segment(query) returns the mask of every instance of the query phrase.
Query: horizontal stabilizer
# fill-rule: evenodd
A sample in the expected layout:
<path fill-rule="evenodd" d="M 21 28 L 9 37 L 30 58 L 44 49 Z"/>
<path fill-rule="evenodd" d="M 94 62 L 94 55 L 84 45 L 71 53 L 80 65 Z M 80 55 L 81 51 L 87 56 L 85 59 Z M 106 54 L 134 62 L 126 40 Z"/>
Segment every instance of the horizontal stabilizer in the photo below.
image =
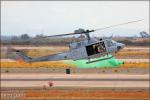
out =
<path fill-rule="evenodd" d="M 19 55 L 22 59 L 23 57 L 23 60 L 27 61 L 25 62 L 29 62 L 33 59 L 32 58 L 27 56 L 23 51 L 17 50 L 15 51 L 17 55 Z"/>

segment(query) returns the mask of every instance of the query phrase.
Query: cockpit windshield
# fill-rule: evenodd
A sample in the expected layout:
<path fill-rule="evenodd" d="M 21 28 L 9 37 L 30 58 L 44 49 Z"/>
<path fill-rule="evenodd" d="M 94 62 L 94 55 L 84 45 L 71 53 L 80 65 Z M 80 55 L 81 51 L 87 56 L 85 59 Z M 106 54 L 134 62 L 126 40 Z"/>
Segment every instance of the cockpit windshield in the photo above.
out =
<path fill-rule="evenodd" d="M 112 40 L 112 43 L 114 44 L 118 43 L 116 41 Z"/>
<path fill-rule="evenodd" d="M 108 48 L 109 47 L 114 46 L 117 42 L 113 40 L 108 40 L 107 43 Z"/>

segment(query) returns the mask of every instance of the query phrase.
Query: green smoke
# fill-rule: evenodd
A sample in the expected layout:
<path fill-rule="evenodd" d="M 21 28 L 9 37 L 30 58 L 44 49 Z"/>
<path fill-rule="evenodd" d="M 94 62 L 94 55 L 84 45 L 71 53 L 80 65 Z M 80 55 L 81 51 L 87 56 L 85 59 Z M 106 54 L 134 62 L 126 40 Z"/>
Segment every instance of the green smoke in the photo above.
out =
<path fill-rule="evenodd" d="M 72 64 L 78 67 L 79 68 L 100 68 L 111 67 L 109 68 L 114 67 L 118 67 L 123 64 L 125 63 L 122 61 L 117 60 L 116 58 L 111 55 L 109 55 L 107 56 L 102 57 L 93 59 L 89 60 L 91 61 L 98 60 L 96 62 L 86 63 L 90 61 L 87 60 L 77 60 L 75 61 L 71 60 L 63 61 L 68 64 Z"/>

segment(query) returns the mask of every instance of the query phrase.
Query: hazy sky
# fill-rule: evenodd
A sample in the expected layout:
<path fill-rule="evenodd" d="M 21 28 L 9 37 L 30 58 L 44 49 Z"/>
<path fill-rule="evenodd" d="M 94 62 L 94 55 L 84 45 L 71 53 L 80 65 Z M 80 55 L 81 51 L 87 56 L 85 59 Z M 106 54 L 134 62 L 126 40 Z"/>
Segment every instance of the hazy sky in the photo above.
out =
<path fill-rule="evenodd" d="M 112 33 L 115 35 L 133 35 L 137 34 L 141 31 L 147 31 L 148 33 L 149 27 L 149 1 L 19 1 L 2 1 L 1 6 L 1 23 L 2 35 L 19 35 L 25 33 L 29 33 L 27 34 L 35 36 L 33 35 L 44 33 L 45 35 L 64 34 L 69 32 L 73 32 L 74 30 L 79 28 L 92 29 L 99 28 L 115 24 L 118 24 L 134 20 L 143 19 L 145 20 L 143 21 L 113 28 L 107 30 L 99 31 L 94 35 L 111 35 Z"/>

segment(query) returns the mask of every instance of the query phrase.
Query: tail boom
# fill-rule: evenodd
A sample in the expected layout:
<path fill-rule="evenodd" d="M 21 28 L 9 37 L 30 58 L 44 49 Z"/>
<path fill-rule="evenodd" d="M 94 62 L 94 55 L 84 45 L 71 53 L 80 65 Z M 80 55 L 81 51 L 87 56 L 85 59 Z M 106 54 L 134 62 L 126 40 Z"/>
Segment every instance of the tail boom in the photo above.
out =
<path fill-rule="evenodd" d="M 70 53 L 67 52 L 63 53 L 56 54 L 45 56 L 32 58 L 26 55 L 23 51 L 17 50 L 16 51 L 17 55 L 18 55 L 22 58 L 24 58 L 22 59 L 26 62 L 36 62 L 47 61 L 51 61 L 64 60 L 71 59 Z"/>

